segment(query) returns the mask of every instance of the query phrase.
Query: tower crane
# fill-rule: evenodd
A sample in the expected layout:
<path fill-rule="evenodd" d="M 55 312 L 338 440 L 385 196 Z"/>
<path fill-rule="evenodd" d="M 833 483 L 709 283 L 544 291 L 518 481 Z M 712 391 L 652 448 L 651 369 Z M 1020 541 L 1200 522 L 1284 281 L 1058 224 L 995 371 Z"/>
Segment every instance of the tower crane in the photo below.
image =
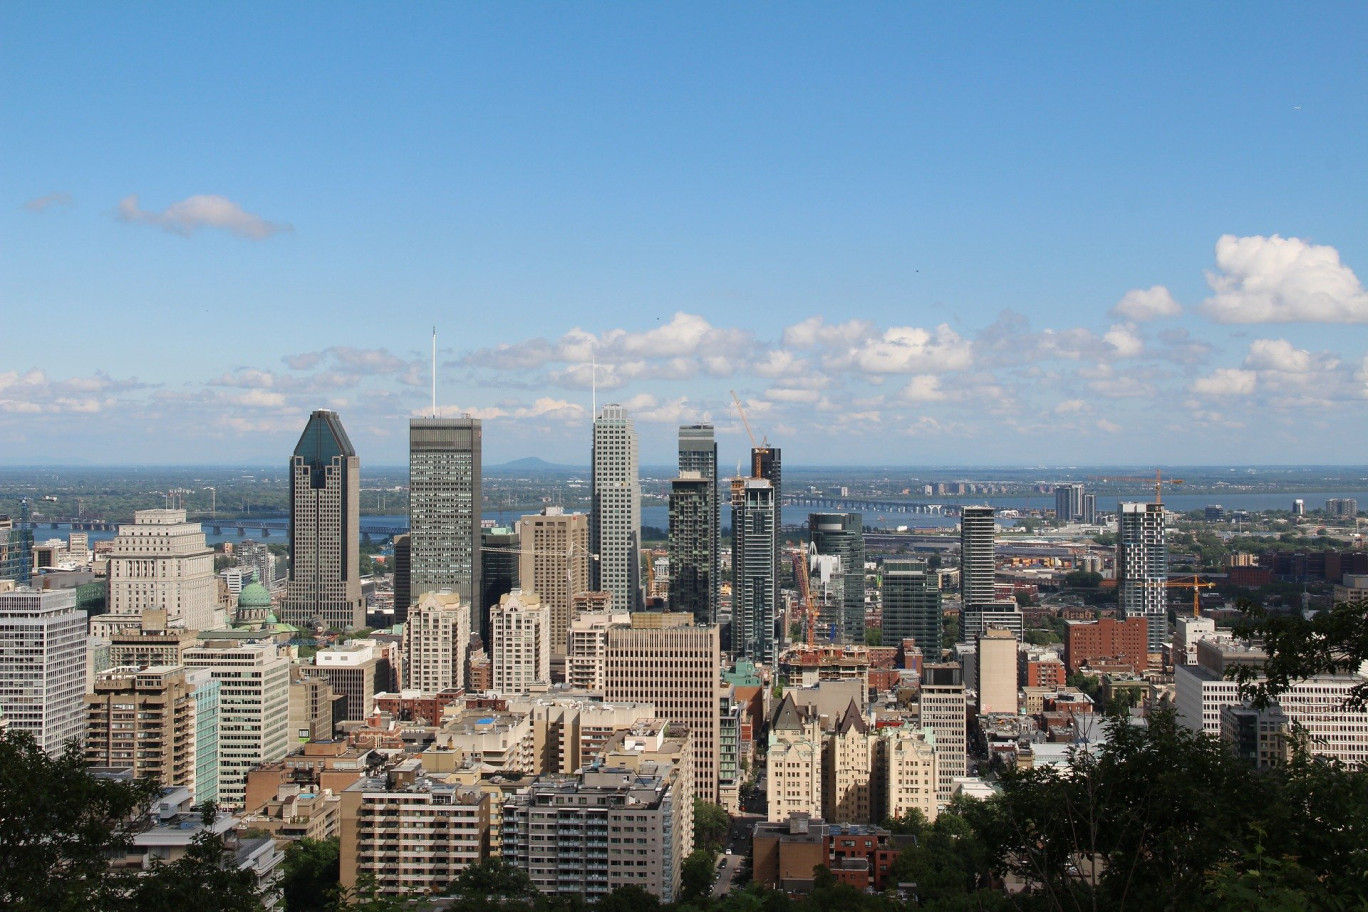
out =
<path fill-rule="evenodd" d="M 1105 482 L 1134 482 L 1153 483 L 1155 490 L 1155 504 L 1162 505 L 1162 488 L 1165 481 L 1170 485 L 1179 485 L 1184 483 L 1184 479 L 1172 478 L 1164 479 L 1161 470 L 1156 468 L 1153 478 L 1146 476 L 1088 476 L 1089 480 Z"/>
<path fill-rule="evenodd" d="M 1164 584 L 1168 588 L 1191 588 L 1193 595 L 1193 617 L 1200 617 L 1200 590 L 1205 589 L 1211 589 L 1216 587 L 1214 582 L 1201 580 L 1199 576 L 1195 575 L 1190 579 L 1169 580 Z"/>
<path fill-rule="evenodd" d="M 812 591 L 807 544 L 803 543 L 794 559 L 795 573 L 804 607 L 806 647 L 810 650 L 815 648 L 816 630 L 821 616 Z"/>

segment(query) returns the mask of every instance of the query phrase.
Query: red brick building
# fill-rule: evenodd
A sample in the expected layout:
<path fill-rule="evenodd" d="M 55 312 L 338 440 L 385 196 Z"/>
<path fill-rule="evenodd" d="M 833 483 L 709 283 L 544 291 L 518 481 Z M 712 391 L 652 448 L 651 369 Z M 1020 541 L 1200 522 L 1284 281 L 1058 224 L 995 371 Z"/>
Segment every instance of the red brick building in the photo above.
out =
<path fill-rule="evenodd" d="M 1065 662 L 1069 675 L 1076 672 L 1085 665 L 1129 666 L 1134 672 L 1143 672 L 1147 667 L 1147 621 L 1143 616 L 1120 621 L 1110 617 L 1091 622 L 1071 621 L 1067 623 L 1065 650 Z"/>

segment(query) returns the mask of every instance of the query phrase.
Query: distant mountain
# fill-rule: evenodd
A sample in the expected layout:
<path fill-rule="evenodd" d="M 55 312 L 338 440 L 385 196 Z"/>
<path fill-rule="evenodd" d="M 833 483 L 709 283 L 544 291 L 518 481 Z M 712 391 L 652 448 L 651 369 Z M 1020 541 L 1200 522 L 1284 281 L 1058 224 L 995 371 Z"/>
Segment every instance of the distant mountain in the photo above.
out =
<path fill-rule="evenodd" d="M 565 474 L 583 474 L 589 471 L 589 466 L 578 466 L 554 464 L 538 457 L 525 457 L 498 465 L 487 465 L 482 468 L 485 473 Z"/>

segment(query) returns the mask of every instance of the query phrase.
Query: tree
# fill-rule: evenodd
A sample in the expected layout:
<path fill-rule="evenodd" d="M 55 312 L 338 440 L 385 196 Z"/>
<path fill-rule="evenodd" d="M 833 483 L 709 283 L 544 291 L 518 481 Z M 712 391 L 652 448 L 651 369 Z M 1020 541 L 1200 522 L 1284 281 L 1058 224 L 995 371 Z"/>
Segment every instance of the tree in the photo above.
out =
<path fill-rule="evenodd" d="M 322 912 L 331 906 L 337 892 L 340 873 L 339 858 L 339 840 L 335 837 L 324 841 L 306 838 L 291 842 L 285 849 L 281 882 L 286 912 Z"/>
<path fill-rule="evenodd" d="M 696 847 L 703 848 L 715 853 L 723 849 L 730 829 L 730 817 L 721 805 L 695 798 L 693 808 L 694 842 Z"/>
<path fill-rule="evenodd" d="M 657 896 L 637 885 L 625 885 L 617 888 L 601 898 L 594 906 L 595 912 L 658 912 L 661 908 L 660 900 Z"/>
<path fill-rule="evenodd" d="M 135 878 L 127 893 L 129 908 L 144 912 L 179 912 L 191 908 L 205 912 L 260 912 L 263 906 L 257 891 L 258 885 L 255 871 L 237 867 L 223 835 L 214 833 L 212 826 L 218 814 L 214 802 L 206 802 L 201 808 L 203 828 L 194 838 L 186 854 L 170 863 L 154 865 L 150 872 Z"/>
<path fill-rule="evenodd" d="M 1308 619 L 1299 614 L 1277 614 L 1246 604 L 1244 616 L 1235 629 L 1236 635 L 1260 641 L 1269 658 L 1260 666 L 1238 666 L 1233 674 L 1243 694 L 1259 707 L 1266 706 L 1298 681 L 1319 674 L 1354 674 L 1368 658 L 1368 603 L 1338 603 Z M 1368 679 L 1359 683 L 1350 691 L 1349 704 L 1357 709 L 1368 705 Z"/>
<path fill-rule="evenodd" d="M 681 870 L 681 901 L 688 902 L 709 895 L 712 885 L 716 862 L 714 853 L 704 848 L 694 850 L 684 861 Z"/>
<path fill-rule="evenodd" d="M 537 896 L 537 889 L 527 874 L 522 869 L 500 857 L 493 857 L 479 863 L 468 866 L 454 879 L 446 890 L 446 894 L 470 898 L 488 896 L 495 896 L 513 899 Z"/>
<path fill-rule="evenodd" d="M 882 632 L 881 628 L 875 627 L 868 627 L 865 631 L 865 645 L 872 647 L 877 647 L 882 645 Z"/>

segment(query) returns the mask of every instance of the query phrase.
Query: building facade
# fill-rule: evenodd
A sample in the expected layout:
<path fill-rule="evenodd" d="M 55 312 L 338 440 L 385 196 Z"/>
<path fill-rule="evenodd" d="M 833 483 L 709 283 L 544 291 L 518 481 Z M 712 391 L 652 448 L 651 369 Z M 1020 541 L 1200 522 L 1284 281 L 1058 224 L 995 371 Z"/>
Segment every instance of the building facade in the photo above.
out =
<path fill-rule="evenodd" d="M 716 484 L 696 470 L 681 470 L 680 476 L 672 480 L 669 504 L 669 560 L 670 574 L 668 602 L 671 611 L 691 614 L 697 623 L 706 624 L 715 621 L 714 580 L 712 576 L 716 553 L 716 537 L 713 532 L 713 517 L 716 499 Z"/>
<path fill-rule="evenodd" d="M 616 610 L 638 610 L 642 604 L 639 559 L 641 516 L 641 499 L 638 459 L 638 440 L 634 425 L 625 408 L 617 404 L 605 405 L 594 422 L 591 475 L 590 553 L 595 557 L 590 566 L 592 589 L 612 592 Z"/>
<path fill-rule="evenodd" d="M 481 596 L 482 428 L 480 419 L 468 418 L 418 418 L 410 420 L 410 481 L 409 486 L 410 598 L 418 599 L 424 592 L 446 590 L 454 591 L 469 604 L 476 604 Z M 402 607 L 395 604 L 397 621 Z"/>
<path fill-rule="evenodd" d="M 942 596 L 939 573 L 928 569 L 924 561 L 890 560 L 883 563 L 881 583 L 882 607 L 882 641 L 887 644 L 898 644 L 911 637 L 930 661 L 939 660 L 942 647 Z"/>
<path fill-rule="evenodd" d="M 815 513 L 809 515 L 808 522 L 812 549 L 819 555 L 829 555 L 838 558 L 840 566 L 839 582 L 832 596 L 841 604 L 842 632 L 844 642 L 865 643 L 865 606 L 864 545 L 862 515 L 858 513 Z"/>
<path fill-rule="evenodd" d="M 466 687 L 466 668 L 471 632 L 470 604 L 455 593 L 450 591 L 425 593 L 412 608 L 404 627 L 404 668 L 406 687 L 432 694 L 445 690 Z"/>
<path fill-rule="evenodd" d="M 494 690 L 502 694 L 530 693 L 533 689 L 550 687 L 550 614 L 537 593 L 527 590 L 516 590 L 500 599 L 490 612 L 490 657 L 492 665 Z"/>
<path fill-rule="evenodd" d="M 76 592 L 70 589 L 40 591 L 26 588 L 0 593 L 0 708 L 11 730 L 28 730 L 42 749 L 54 756 L 61 753 L 68 741 L 85 738 L 84 692 L 86 683 L 87 615 L 76 608 Z"/>
<path fill-rule="evenodd" d="M 705 490 L 708 537 L 706 561 L 701 561 L 700 565 L 705 563 L 708 583 L 706 597 L 708 612 L 705 617 L 694 611 L 697 623 L 716 623 L 721 587 L 721 495 L 719 480 L 717 447 L 713 425 L 705 424 L 680 426 L 678 437 L 678 469 L 682 478 L 688 472 L 697 472 L 707 485 Z M 675 607 L 672 594 L 671 610 L 688 610 Z M 674 527 L 671 519 L 671 535 Z M 674 567 L 673 550 L 671 560 Z"/>
<path fill-rule="evenodd" d="M 994 508 L 987 506 L 965 506 L 961 513 L 961 585 L 962 603 L 966 610 L 972 606 L 995 600 L 995 527 Z"/>
<path fill-rule="evenodd" d="M 520 551 L 519 558 L 519 577 L 522 588 L 537 593 L 548 610 L 550 623 L 548 630 L 552 657 L 559 658 L 566 654 L 567 634 L 574 616 L 574 597 L 588 590 L 590 583 L 589 515 L 577 513 L 566 514 L 559 507 L 549 507 L 537 514 L 523 517 L 519 523 Z"/>
<path fill-rule="evenodd" d="M 213 551 L 208 545 L 201 524 L 187 522 L 185 510 L 136 510 L 134 523 L 120 525 L 109 559 L 108 574 L 108 613 L 100 618 L 97 633 L 104 635 L 116 627 L 137 625 L 144 610 L 165 610 L 168 624 L 199 630 L 214 627 L 217 596 Z"/>
<path fill-rule="evenodd" d="M 1168 639 L 1167 581 L 1168 573 L 1168 554 L 1163 506 L 1156 503 L 1120 503 L 1119 508 L 1116 553 L 1116 574 L 1119 606 L 1123 618 L 1144 618 L 1147 622 L 1147 645 L 1150 652 L 1158 652 Z"/>
<path fill-rule="evenodd" d="M 290 528 L 291 567 L 280 619 L 295 626 L 352 629 L 365 626 L 365 602 L 360 589 L 359 563 L 360 462 L 336 412 L 321 410 L 313 412 L 296 446 L 290 464 L 291 513 Z"/>
<path fill-rule="evenodd" d="M 769 665 L 773 664 L 777 656 L 775 629 L 777 610 L 776 556 L 777 550 L 777 491 L 769 481 L 761 478 L 751 478 L 743 481 L 735 495 L 733 506 L 732 587 L 732 653 L 737 657 Z"/>

